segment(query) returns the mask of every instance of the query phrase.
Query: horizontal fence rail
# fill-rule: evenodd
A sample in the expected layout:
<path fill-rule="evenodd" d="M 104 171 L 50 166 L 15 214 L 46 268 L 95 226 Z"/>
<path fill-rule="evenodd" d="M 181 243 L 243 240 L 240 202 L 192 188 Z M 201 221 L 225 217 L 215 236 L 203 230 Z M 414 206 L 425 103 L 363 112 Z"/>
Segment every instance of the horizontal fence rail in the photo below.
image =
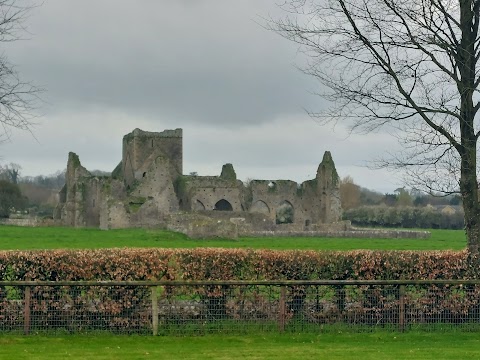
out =
<path fill-rule="evenodd" d="M 177 281 L 0 281 L 0 332 L 23 332 L 27 334 L 34 332 L 65 331 L 73 333 L 99 331 L 108 331 L 116 333 L 167 334 L 189 335 L 213 333 L 230 333 L 234 334 L 261 331 L 323 332 L 345 330 L 355 332 L 382 329 L 397 331 L 416 329 L 433 330 L 454 328 L 469 331 L 480 331 L 480 280 L 337 280 L 213 281 Z"/>

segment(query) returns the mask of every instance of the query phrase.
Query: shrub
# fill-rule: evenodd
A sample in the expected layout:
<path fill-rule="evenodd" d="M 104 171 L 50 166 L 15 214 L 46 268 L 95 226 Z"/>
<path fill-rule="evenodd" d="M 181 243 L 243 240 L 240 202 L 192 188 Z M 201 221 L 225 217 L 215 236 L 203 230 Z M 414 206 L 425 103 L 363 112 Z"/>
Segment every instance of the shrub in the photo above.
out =
<path fill-rule="evenodd" d="M 344 211 L 343 220 L 350 220 L 353 225 L 374 227 L 378 226 L 385 227 L 422 228 L 462 229 L 464 226 L 464 216 L 463 211 L 458 211 L 452 214 L 439 212 L 429 207 L 417 208 L 419 207 L 390 207 L 379 205 L 381 206 L 364 206 L 346 211 Z"/>
<path fill-rule="evenodd" d="M 313 280 L 325 279 L 356 280 L 389 279 L 480 279 L 478 258 L 469 256 L 466 251 L 361 251 L 339 252 L 254 250 L 200 248 L 191 250 L 137 249 L 26 251 L 0 251 L 0 280 L 95 280 L 99 281 L 120 280 Z M 36 326 L 56 326 L 74 331 L 105 328 L 128 332 L 148 331 L 150 324 L 149 311 L 151 291 L 148 287 L 116 286 L 86 287 L 79 286 L 63 287 L 57 286 L 43 287 L 32 287 L 32 315 L 36 320 Z M 350 288 L 343 286 L 326 287 L 326 296 L 314 304 L 308 294 L 313 290 L 305 286 L 287 286 L 287 311 L 290 317 L 306 316 L 313 322 L 329 321 L 328 316 L 336 315 L 368 322 L 373 320 L 364 314 L 398 316 L 391 312 L 398 302 L 392 286 L 383 288 L 373 287 Z M 268 310 L 268 296 L 256 291 L 252 293 L 226 286 L 182 287 L 164 286 L 161 293 L 162 300 L 191 298 L 200 299 L 208 317 L 212 319 L 230 317 L 241 318 L 246 310 L 252 317 L 275 318 Z M 443 307 L 452 315 L 452 319 L 463 319 L 464 315 L 480 307 L 480 290 L 477 286 L 469 295 L 462 289 L 452 293 L 451 289 L 436 287 L 434 293 L 417 289 L 408 296 L 423 296 L 420 300 L 410 299 L 412 312 L 425 301 L 431 314 L 440 314 Z M 22 288 L 0 286 L 0 317 L 6 320 L 6 327 L 14 327 L 16 306 L 24 296 Z M 432 297 L 445 298 L 443 302 L 434 301 Z"/>

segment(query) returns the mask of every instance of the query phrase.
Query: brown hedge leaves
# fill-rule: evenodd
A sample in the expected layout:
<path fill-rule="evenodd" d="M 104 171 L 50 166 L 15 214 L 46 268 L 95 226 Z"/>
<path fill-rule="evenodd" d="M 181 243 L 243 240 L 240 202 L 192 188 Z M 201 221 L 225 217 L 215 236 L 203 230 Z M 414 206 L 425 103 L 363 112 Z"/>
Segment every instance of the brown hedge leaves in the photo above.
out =
<path fill-rule="evenodd" d="M 116 280 L 267 280 L 365 279 L 475 279 L 478 275 L 478 260 L 470 258 L 466 251 L 431 251 L 427 252 L 411 251 L 361 251 L 339 252 L 290 251 L 198 248 L 190 250 L 150 249 L 126 249 L 30 251 L 0 251 L 0 280 L 97 280 L 101 281 Z"/>

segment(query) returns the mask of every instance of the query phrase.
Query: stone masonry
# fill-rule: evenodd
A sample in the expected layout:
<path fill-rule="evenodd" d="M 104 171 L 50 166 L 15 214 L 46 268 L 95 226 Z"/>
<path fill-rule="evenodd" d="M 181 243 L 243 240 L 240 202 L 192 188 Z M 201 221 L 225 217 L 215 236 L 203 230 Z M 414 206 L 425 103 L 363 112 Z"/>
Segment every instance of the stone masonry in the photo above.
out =
<path fill-rule="evenodd" d="M 123 137 L 123 152 L 121 161 L 109 177 L 95 177 L 82 166 L 78 156 L 69 152 L 65 185 L 60 194 L 60 200 L 53 216 L 63 225 L 78 227 L 99 227 L 103 229 L 135 227 L 163 227 L 183 232 L 195 237 L 209 237 L 214 236 L 231 237 L 252 232 L 298 231 L 327 231 L 339 229 L 347 230 L 348 224 L 340 222 L 342 213 L 339 194 L 339 178 L 330 152 L 325 152 L 314 179 L 299 184 L 289 180 L 253 180 L 246 184 L 237 179 L 235 171 L 231 164 L 224 164 L 220 176 L 203 176 L 183 175 L 182 129 L 168 130 L 158 133 L 136 129 Z"/>

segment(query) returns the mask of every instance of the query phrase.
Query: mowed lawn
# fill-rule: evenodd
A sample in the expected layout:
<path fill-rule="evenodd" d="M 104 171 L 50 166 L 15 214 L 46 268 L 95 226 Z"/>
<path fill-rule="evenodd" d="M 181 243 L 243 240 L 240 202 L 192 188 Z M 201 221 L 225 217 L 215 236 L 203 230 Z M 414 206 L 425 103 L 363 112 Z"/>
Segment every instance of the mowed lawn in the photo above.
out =
<path fill-rule="evenodd" d="M 466 238 L 463 230 L 431 230 L 432 236 L 428 239 L 358 239 L 336 238 L 273 238 L 241 238 L 237 240 L 223 239 L 193 240 L 182 234 L 161 230 L 132 229 L 110 230 L 106 231 L 97 229 L 80 229 L 60 227 L 40 227 L 34 228 L 10 226 L 0 226 L 0 250 L 58 249 L 86 249 L 126 247 L 188 248 L 204 247 L 231 248 L 273 249 L 284 250 L 288 249 L 307 250 L 353 250 L 358 249 L 381 250 L 460 250 L 466 247 Z"/>
<path fill-rule="evenodd" d="M 372 359 L 386 360 L 392 359 L 480 359 L 480 337 L 474 333 L 451 332 L 429 333 L 407 332 L 409 333 L 373 333 L 351 334 L 347 333 L 329 334 L 260 334 L 236 336 L 222 335 L 195 337 L 163 337 L 112 335 L 78 335 L 46 336 L 38 335 L 30 336 L 0 335 L 0 359 L 30 360 L 39 359 L 192 359 L 321 359 L 365 360 Z"/>

